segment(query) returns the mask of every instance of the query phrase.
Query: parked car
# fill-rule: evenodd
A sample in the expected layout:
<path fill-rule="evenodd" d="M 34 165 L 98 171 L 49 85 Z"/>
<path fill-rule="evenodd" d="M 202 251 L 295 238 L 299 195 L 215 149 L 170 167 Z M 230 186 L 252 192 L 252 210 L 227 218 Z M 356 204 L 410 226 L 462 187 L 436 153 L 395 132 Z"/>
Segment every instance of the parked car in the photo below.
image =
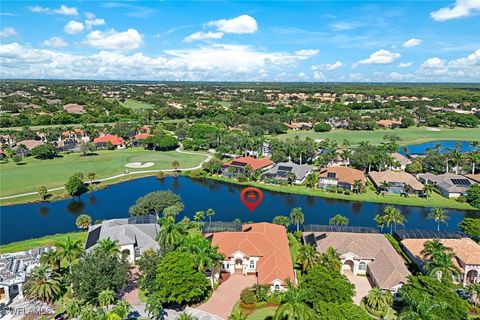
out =
<path fill-rule="evenodd" d="M 456 289 L 458 290 L 455 290 L 457 294 L 461 299 L 470 300 L 471 300 L 471 296 L 469 292 L 465 290 L 461 289 Z"/>

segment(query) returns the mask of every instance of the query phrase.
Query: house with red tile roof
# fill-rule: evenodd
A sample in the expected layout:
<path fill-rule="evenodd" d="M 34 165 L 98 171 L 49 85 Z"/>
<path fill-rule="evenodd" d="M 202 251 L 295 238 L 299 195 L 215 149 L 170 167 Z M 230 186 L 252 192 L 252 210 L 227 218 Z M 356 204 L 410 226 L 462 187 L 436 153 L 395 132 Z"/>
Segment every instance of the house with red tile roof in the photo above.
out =
<path fill-rule="evenodd" d="M 142 141 L 152 136 L 150 133 L 140 133 L 136 135 L 135 136 L 133 139 L 133 146 L 140 146 L 142 143 Z"/>
<path fill-rule="evenodd" d="M 63 108 L 67 113 L 74 114 L 81 114 L 86 112 L 85 109 L 86 108 L 82 105 L 77 104 L 73 103 L 71 103 L 63 106 Z"/>
<path fill-rule="evenodd" d="M 245 167 L 250 166 L 253 171 L 258 170 L 263 170 L 271 168 L 275 163 L 268 158 L 257 159 L 249 156 L 247 157 L 238 157 L 231 161 L 226 162 L 222 164 L 223 173 L 232 175 L 245 172 Z"/>
<path fill-rule="evenodd" d="M 125 148 L 125 143 L 124 139 L 115 135 L 111 135 L 107 134 L 108 135 L 101 136 L 94 139 L 94 143 L 97 147 L 98 148 L 107 148 L 107 145 L 109 141 L 114 147 L 116 147 L 117 149 L 121 149 Z"/>
<path fill-rule="evenodd" d="M 268 284 L 272 291 L 282 291 L 286 290 L 288 281 L 295 283 L 296 279 L 287 236 L 286 230 L 283 226 L 270 223 L 256 223 L 252 224 L 244 224 L 241 231 L 229 231 L 213 233 L 207 236 L 210 240 L 213 247 L 218 246 L 218 251 L 224 255 L 224 259 L 221 266 L 221 272 L 231 274 L 256 275 L 258 284 Z"/>

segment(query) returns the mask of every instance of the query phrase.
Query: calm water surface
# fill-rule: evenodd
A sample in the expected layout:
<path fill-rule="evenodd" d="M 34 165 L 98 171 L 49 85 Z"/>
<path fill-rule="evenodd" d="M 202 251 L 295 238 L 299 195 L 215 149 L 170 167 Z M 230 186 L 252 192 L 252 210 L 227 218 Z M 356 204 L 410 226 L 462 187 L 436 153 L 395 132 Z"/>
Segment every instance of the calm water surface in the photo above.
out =
<path fill-rule="evenodd" d="M 460 146 L 460 152 L 465 153 L 473 150 L 471 142 L 467 141 L 456 141 L 446 140 L 444 141 L 433 141 L 425 143 L 412 145 L 407 146 L 408 153 L 413 154 L 417 154 L 421 155 L 425 154 L 426 150 L 435 148 L 438 145 L 440 145 L 440 152 L 443 153 L 447 152 L 450 149 L 455 149 L 457 142 Z M 399 148 L 400 152 L 404 154 L 403 148 Z"/>
<path fill-rule="evenodd" d="M 161 181 L 154 177 L 148 177 L 114 185 L 82 196 L 80 202 L 69 199 L 45 204 L 35 203 L 0 207 L 0 244 L 53 234 L 77 230 L 75 220 L 78 215 L 84 213 L 91 215 L 93 220 L 129 217 L 128 208 L 135 203 L 136 199 L 152 191 L 169 189 L 180 195 L 185 205 L 185 210 L 180 215 L 180 219 L 184 216 L 192 217 L 196 211 L 212 208 L 217 212 L 213 220 L 231 221 L 236 218 L 246 221 L 271 221 L 275 215 L 288 215 L 292 207 L 302 207 L 305 214 L 305 223 L 314 224 L 328 224 L 328 219 L 339 212 L 350 219 L 350 225 L 359 226 L 374 226 L 373 217 L 384 210 L 385 204 L 345 201 L 316 197 L 272 192 L 264 190 L 264 200 L 253 213 L 247 210 L 239 200 L 241 186 L 209 180 L 194 180 L 184 177 L 173 178 L 168 177 Z M 397 206 L 407 218 L 406 228 L 414 228 L 431 229 L 436 227 L 435 222 L 426 218 L 430 208 L 403 206 Z M 456 230 L 458 224 L 465 216 L 480 217 L 480 211 L 447 210 L 450 216 L 449 224 L 441 228 Z"/>

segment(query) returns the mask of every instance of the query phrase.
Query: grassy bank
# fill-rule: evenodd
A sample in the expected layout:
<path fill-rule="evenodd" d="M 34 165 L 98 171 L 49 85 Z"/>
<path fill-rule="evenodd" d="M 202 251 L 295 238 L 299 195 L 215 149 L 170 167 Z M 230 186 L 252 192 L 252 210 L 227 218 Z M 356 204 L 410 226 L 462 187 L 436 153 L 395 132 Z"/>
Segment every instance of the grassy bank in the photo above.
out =
<path fill-rule="evenodd" d="M 209 179 L 242 185 L 254 186 L 263 189 L 278 192 L 313 196 L 351 201 L 372 202 L 389 204 L 425 207 L 435 207 L 455 209 L 466 210 L 479 210 L 466 203 L 461 203 L 454 200 L 445 198 L 436 193 L 433 194 L 427 199 L 412 196 L 408 198 L 402 197 L 398 195 L 386 195 L 384 196 L 376 194 L 373 190 L 368 189 L 366 193 L 345 195 L 346 194 L 333 193 L 318 189 L 313 189 L 302 186 L 295 185 L 291 186 L 290 185 L 284 186 L 267 184 L 256 182 L 247 182 L 243 183 L 221 176 L 208 176 Z"/>
<path fill-rule="evenodd" d="M 41 160 L 30 157 L 24 158 L 24 164 L 18 165 L 11 161 L 0 165 L 0 183 L 1 187 L 0 194 L 1 197 L 24 193 L 35 192 L 39 186 L 43 185 L 50 189 L 63 186 L 69 177 L 76 172 L 82 172 L 85 176 L 90 172 L 96 173 L 96 179 L 104 178 L 121 174 L 127 169 L 131 172 L 146 170 L 171 169 L 171 163 L 175 160 L 180 163 L 180 169 L 194 167 L 200 164 L 207 157 L 202 154 L 185 154 L 174 151 L 162 152 L 152 151 L 141 148 L 132 148 L 121 150 L 107 150 L 97 151 L 95 155 L 84 157 L 78 153 L 62 154 L 60 157 L 48 160 Z M 128 162 L 152 162 L 153 166 L 135 169 L 124 167 Z M 21 198 L 20 202 L 25 202 L 25 199 Z"/>
<path fill-rule="evenodd" d="M 383 137 L 387 134 L 395 134 L 402 138 L 401 145 L 406 145 L 423 143 L 431 141 L 442 140 L 478 141 L 480 136 L 480 128 L 456 128 L 452 129 L 446 128 L 438 128 L 434 129 L 423 127 L 413 127 L 409 128 L 383 129 L 371 131 L 354 131 L 341 129 L 333 130 L 329 132 L 299 131 L 294 131 L 290 130 L 285 134 L 277 136 L 281 139 L 292 138 L 297 135 L 302 139 L 309 137 L 315 139 L 324 139 L 328 138 L 341 143 L 346 139 L 353 145 L 359 144 L 362 141 L 368 141 L 372 144 L 377 144 L 383 142 Z"/>
<path fill-rule="evenodd" d="M 83 241 L 86 239 L 86 232 L 73 232 L 69 233 L 49 235 L 44 237 L 15 242 L 5 245 L 0 245 L 0 254 L 9 253 L 27 250 L 39 247 L 42 247 L 54 245 L 57 242 L 61 242 L 65 241 L 68 236 L 73 240 L 77 240 L 79 239 Z"/>

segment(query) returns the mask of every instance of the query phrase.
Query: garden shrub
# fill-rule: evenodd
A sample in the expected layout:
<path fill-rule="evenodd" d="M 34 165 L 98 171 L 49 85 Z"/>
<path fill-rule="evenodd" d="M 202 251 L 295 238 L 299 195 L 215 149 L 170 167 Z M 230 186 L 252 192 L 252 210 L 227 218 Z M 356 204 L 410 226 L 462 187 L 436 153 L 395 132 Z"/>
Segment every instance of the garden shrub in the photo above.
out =
<path fill-rule="evenodd" d="M 241 302 L 246 305 L 251 305 L 256 303 L 256 298 L 255 294 L 252 290 L 251 288 L 246 288 L 242 290 L 240 297 Z"/>

